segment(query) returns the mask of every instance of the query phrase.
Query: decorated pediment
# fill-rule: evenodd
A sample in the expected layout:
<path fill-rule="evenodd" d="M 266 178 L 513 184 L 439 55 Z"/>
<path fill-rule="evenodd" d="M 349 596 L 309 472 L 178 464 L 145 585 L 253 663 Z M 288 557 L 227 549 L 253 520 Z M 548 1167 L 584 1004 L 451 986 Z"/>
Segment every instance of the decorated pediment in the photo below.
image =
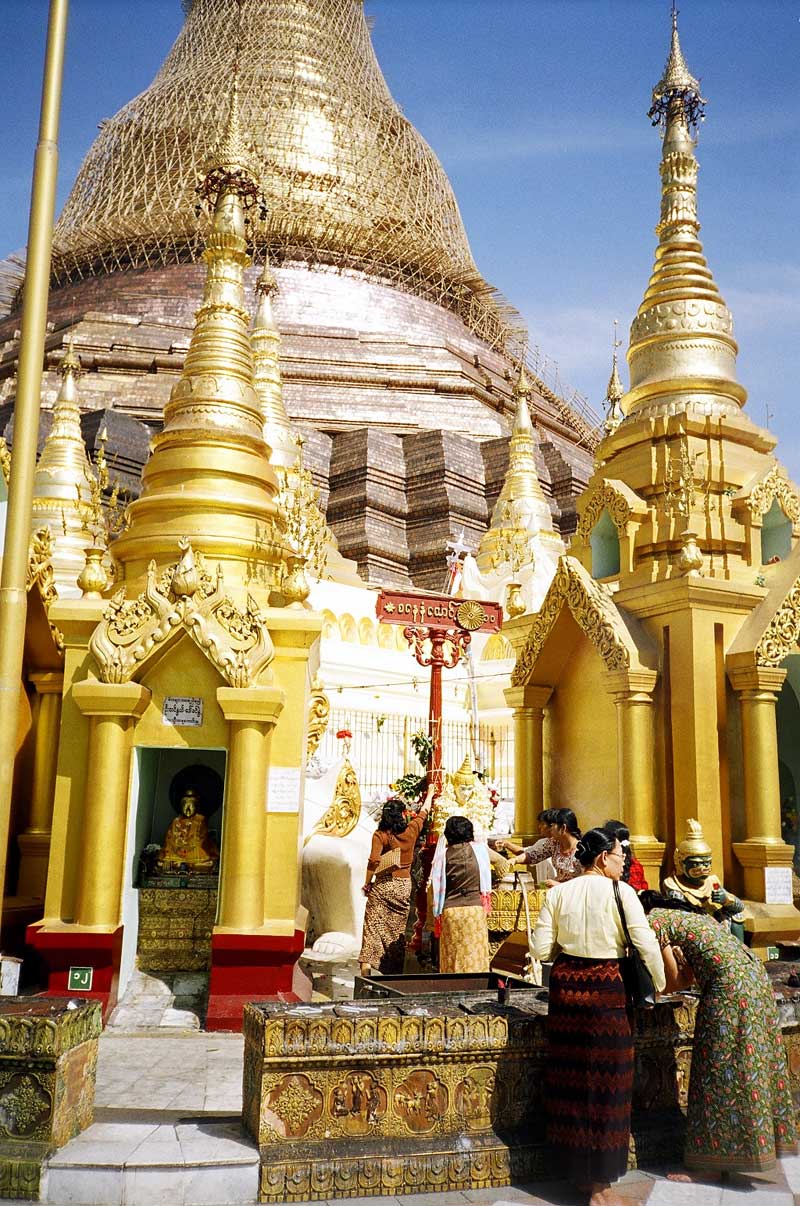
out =
<path fill-rule="evenodd" d="M 101 681 L 108 683 L 123 683 L 131 680 L 142 667 L 180 633 L 187 634 L 215 666 L 230 686 L 240 688 L 255 685 L 274 655 L 273 644 L 265 621 L 252 597 L 248 594 L 246 610 L 239 609 L 224 590 L 222 570 L 218 566 L 215 578 L 208 572 L 201 556 L 195 555 L 187 539 L 179 540 L 182 557 L 157 578 L 155 561 L 149 564 L 145 590 L 134 600 L 126 600 L 124 587 L 112 597 L 102 620 L 93 633 L 89 647 L 97 662 Z"/>
<path fill-rule="evenodd" d="M 566 607 L 579 628 L 598 652 L 608 670 L 625 670 L 641 666 L 639 643 L 614 602 L 611 591 L 605 585 L 594 580 L 582 564 L 572 557 L 563 556 L 559 561 L 555 576 L 541 608 L 534 619 L 512 675 L 512 686 L 525 686 L 530 680 L 535 666 L 560 616 Z"/>
<path fill-rule="evenodd" d="M 607 511 L 621 536 L 625 535 L 627 526 L 631 519 L 643 516 L 647 511 L 647 504 L 639 495 L 623 482 L 613 479 L 600 479 L 591 487 L 579 502 L 580 517 L 575 537 L 581 541 L 588 541 L 593 530 L 603 513 Z"/>
<path fill-rule="evenodd" d="M 732 505 L 732 512 L 735 517 L 745 509 L 753 520 L 759 521 L 770 509 L 776 499 L 784 513 L 794 527 L 800 523 L 800 496 L 796 487 L 787 477 L 781 465 L 775 463 L 767 472 L 750 482 L 735 495 Z"/>
<path fill-rule="evenodd" d="M 727 658 L 729 665 L 753 664 L 760 667 L 778 667 L 787 656 L 797 651 L 800 641 L 800 545 L 797 545 L 786 560 L 775 566 L 769 577 L 769 592 L 746 620 L 730 647 Z"/>

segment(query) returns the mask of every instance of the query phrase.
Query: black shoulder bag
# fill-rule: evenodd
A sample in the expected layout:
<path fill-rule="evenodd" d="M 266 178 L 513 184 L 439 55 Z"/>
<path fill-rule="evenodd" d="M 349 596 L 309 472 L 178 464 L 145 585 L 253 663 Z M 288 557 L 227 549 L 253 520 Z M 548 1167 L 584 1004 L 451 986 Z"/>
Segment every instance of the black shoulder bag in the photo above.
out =
<path fill-rule="evenodd" d="M 656 992 L 653 980 L 638 950 L 631 940 L 628 929 L 618 882 L 613 880 L 613 889 L 622 924 L 627 950 L 626 956 L 620 960 L 620 970 L 627 995 L 633 1005 L 639 1007 L 653 1007 L 656 1002 Z"/>

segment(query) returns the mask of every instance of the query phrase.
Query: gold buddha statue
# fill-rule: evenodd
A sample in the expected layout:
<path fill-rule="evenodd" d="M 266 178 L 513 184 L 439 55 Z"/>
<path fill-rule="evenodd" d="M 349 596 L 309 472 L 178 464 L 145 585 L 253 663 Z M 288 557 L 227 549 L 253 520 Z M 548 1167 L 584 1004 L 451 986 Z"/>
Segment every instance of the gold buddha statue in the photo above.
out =
<path fill-rule="evenodd" d="M 219 850 L 209 833 L 206 818 L 199 809 L 199 795 L 193 787 L 187 787 L 182 793 L 179 806 L 181 813 L 170 823 L 155 865 L 159 871 L 169 871 L 184 867 L 191 872 L 211 872 L 215 870 L 219 859 Z"/>
<path fill-rule="evenodd" d="M 446 775 L 441 795 L 434 800 L 431 817 L 431 828 L 437 838 L 443 833 L 448 817 L 455 815 L 466 817 L 473 823 L 476 838 L 482 838 L 492 829 L 494 814 L 488 789 L 472 768 L 469 757 L 465 758 L 457 773 Z"/>
<path fill-rule="evenodd" d="M 690 818 L 687 822 L 686 834 L 675 850 L 675 874 L 664 879 L 662 886 L 665 895 L 683 899 L 725 924 L 739 937 L 743 939 L 743 903 L 733 894 L 725 890 L 719 879 L 712 871 L 712 850 L 704 837 L 702 828 L 697 820 Z"/>

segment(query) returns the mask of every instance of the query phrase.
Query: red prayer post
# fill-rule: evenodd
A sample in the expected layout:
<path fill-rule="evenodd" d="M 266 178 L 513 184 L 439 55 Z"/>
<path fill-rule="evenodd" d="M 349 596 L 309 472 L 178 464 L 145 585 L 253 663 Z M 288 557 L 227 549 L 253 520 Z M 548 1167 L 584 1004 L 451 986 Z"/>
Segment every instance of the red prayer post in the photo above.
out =
<path fill-rule="evenodd" d="M 375 613 L 380 622 L 403 626 L 405 637 L 411 647 L 420 666 L 430 667 L 429 735 L 434 743 L 427 777 L 434 784 L 436 797 L 442 792 L 442 667 L 454 668 L 468 647 L 475 632 L 498 632 L 503 622 L 502 608 L 499 603 L 460 599 L 447 595 L 432 595 L 410 592 L 384 590 L 379 593 Z M 420 951 L 427 910 L 427 887 L 435 846 L 430 837 L 421 855 L 423 873 L 415 898 L 416 920 L 410 948 Z"/>
<path fill-rule="evenodd" d="M 499 603 L 455 598 L 451 596 L 387 590 L 379 592 L 376 607 L 376 616 L 380 622 L 403 626 L 405 637 L 411 647 L 420 666 L 430 667 L 429 734 L 434 744 L 428 774 L 436 789 L 436 796 L 441 792 L 442 773 L 442 667 L 454 668 L 468 647 L 474 632 L 498 632 L 502 626 L 503 618 L 502 607 Z"/>

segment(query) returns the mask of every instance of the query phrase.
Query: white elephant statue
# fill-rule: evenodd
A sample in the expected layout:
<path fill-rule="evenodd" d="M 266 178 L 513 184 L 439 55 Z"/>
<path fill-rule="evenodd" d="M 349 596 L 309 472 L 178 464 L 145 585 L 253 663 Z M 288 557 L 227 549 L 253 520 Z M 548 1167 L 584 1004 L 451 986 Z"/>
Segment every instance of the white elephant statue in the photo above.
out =
<path fill-rule="evenodd" d="M 362 804 L 356 776 L 347 757 L 339 759 L 317 779 L 306 778 L 306 791 L 304 805 L 304 845 L 302 855 L 302 902 L 309 914 L 308 925 L 314 940 L 309 953 L 314 959 L 340 963 L 357 959 L 360 951 L 366 899 L 362 891 L 376 821 Z"/>

